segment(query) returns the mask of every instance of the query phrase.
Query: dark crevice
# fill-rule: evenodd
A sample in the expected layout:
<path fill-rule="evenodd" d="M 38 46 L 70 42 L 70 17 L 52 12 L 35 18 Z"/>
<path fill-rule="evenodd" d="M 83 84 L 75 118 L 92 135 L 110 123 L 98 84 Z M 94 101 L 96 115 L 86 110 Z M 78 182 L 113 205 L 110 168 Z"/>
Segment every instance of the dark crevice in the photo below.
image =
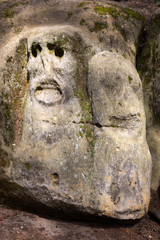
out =
<path fill-rule="evenodd" d="M 104 127 L 99 123 L 93 124 L 97 127 L 100 128 Z"/>
<path fill-rule="evenodd" d="M 30 57 L 30 53 L 28 47 L 28 39 L 27 42 L 27 64 L 28 62 Z M 29 83 L 30 79 L 30 73 L 27 68 L 27 83 Z"/>
<path fill-rule="evenodd" d="M 152 190 L 151 188 L 151 198 L 149 207 L 149 211 L 148 214 L 151 220 L 155 222 L 158 222 L 160 225 L 160 185 L 157 190 Z"/>
<path fill-rule="evenodd" d="M 137 71 L 138 71 L 140 67 L 139 64 L 140 57 L 143 51 L 145 43 L 147 42 L 148 32 L 145 28 L 143 28 L 142 33 L 140 35 L 138 43 L 136 58 L 136 67 Z"/>
<path fill-rule="evenodd" d="M 151 218 L 152 220 L 157 222 L 160 223 L 160 210 L 149 210 L 148 214 Z"/>
<path fill-rule="evenodd" d="M 81 125 L 81 124 L 85 125 L 89 125 L 94 126 L 98 128 L 115 128 L 128 129 L 126 128 L 121 126 L 115 125 L 102 125 L 98 123 L 94 124 L 90 122 L 84 122 L 80 121 L 78 122 L 74 121 L 67 124 L 60 124 L 52 122 L 50 122 L 47 120 L 42 120 L 43 122 L 48 123 L 53 125 L 62 126 L 67 126 L 71 124 Z M 42 104 L 44 103 L 42 102 L 41 102 Z"/>
<path fill-rule="evenodd" d="M 27 47 L 27 62 L 28 62 L 30 57 L 30 53 L 28 49 L 28 44 Z"/>
<path fill-rule="evenodd" d="M 28 84 L 30 80 L 30 73 L 31 72 L 27 71 L 27 80 Z"/>
<path fill-rule="evenodd" d="M 153 15 L 150 16 L 152 17 L 147 18 L 145 23 L 142 27 L 142 28 L 141 32 L 139 36 L 137 49 L 136 60 L 136 67 L 137 71 L 140 70 L 141 66 L 140 65 L 141 60 L 141 56 L 143 52 L 146 42 L 147 43 L 149 32 L 150 34 L 153 20 Z"/>
<path fill-rule="evenodd" d="M 159 102 L 160 104 L 159 97 L 159 89 L 157 85 L 157 79 L 156 75 L 157 71 L 157 64 L 159 65 L 158 61 L 159 61 L 156 57 L 156 41 L 155 36 L 157 35 L 155 34 L 159 32 L 159 20 L 157 23 L 156 18 L 157 20 L 156 16 L 152 15 L 152 16 L 146 23 L 146 25 L 141 37 L 137 52 L 136 61 L 136 66 L 137 70 L 139 73 L 143 84 L 144 100 L 146 95 L 147 97 L 149 102 L 147 104 L 149 108 L 149 110 L 152 114 L 152 118 L 153 124 L 159 124 L 160 122 L 160 114 Z M 150 88 L 150 92 L 148 91 Z"/>

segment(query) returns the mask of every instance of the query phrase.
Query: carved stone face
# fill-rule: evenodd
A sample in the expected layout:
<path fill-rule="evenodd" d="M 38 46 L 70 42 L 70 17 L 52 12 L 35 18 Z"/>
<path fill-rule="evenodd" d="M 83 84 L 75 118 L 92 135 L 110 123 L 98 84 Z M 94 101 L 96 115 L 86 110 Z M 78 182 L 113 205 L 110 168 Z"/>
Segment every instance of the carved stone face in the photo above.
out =
<path fill-rule="evenodd" d="M 76 56 L 72 51 L 72 47 L 73 41 L 70 36 L 67 35 L 60 32 L 58 36 L 53 33 L 48 34 L 50 35 L 45 35 L 31 41 L 29 48 L 30 50 L 28 64 L 28 68 L 30 80 L 29 93 L 27 103 L 27 109 L 25 115 L 26 120 L 24 123 L 24 132 L 23 137 L 29 140 L 33 139 L 44 142 L 46 138 L 46 144 L 54 143 L 56 136 L 61 139 L 61 130 L 57 132 L 57 127 L 63 128 L 69 124 L 78 124 L 82 116 L 81 109 L 78 98 L 76 96 L 77 87 L 76 84 L 78 72 L 78 66 Z M 53 132 L 56 127 L 56 132 Z M 31 131 L 27 130 L 31 129 Z"/>
<path fill-rule="evenodd" d="M 29 82 L 29 89 L 25 102 L 21 143 L 15 155 L 18 159 L 12 170 L 13 179 L 26 189 L 30 189 L 30 195 L 53 209 L 60 208 L 61 203 L 68 204 L 79 211 L 124 219 L 133 218 L 140 218 L 146 211 L 149 199 L 150 163 L 150 157 L 145 138 L 145 118 L 143 106 L 142 86 L 137 71 L 131 62 L 118 54 L 99 47 L 97 43 L 90 41 L 91 36 L 86 36 L 75 28 L 57 27 L 54 29 L 35 33 L 28 38 L 28 61 L 27 66 Z"/>

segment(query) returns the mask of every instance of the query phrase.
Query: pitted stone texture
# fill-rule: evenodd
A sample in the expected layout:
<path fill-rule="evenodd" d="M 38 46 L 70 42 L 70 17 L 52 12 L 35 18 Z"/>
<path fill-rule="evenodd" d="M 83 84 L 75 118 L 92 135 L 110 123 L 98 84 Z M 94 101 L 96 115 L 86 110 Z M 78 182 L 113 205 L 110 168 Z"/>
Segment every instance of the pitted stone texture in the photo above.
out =
<path fill-rule="evenodd" d="M 97 195 L 100 202 L 100 209 L 115 217 L 121 214 L 121 218 L 137 218 L 146 211 L 150 194 L 147 186 L 150 182 L 150 172 L 151 170 L 150 155 L 145 138 L 145 116 L 143 106 L 143 99 L 141 81 L 137 72 L 132 63 L 115 53 L 105 51 L 94 56 L 89 63 L 89 78 L 88 83 L 89 93 L 92 99 L 93 122 L 101 128 L 94 130 L 96 142 L 94 151 L 95 177 L 100 176 L 97 178 L 96 185 Z M 144 212 L 138 210 L 141 208 Z"/>
<path fill-rule="evenodd" d="M 121 56 L 115 53 L 107 52 L 103 52 L 96 55 L 91 59 L 89 66 L 90 72 L 88 85 L 89 87 L 89 92 L 92 98 L 92 106 L 94 122 L 102 126 L 108 126 L 128 128 L 136 128 L 140 124 L 141 128 L 145 121 L 144 109 L 143 109 L 141 81 L 137 72 L 135 68 L 130 61 L 126 60 Z"/>
<path fill-rule="evenodd" d="M 0 185 L 0 194 L 29 206 L 33 203 L 35 207 L 39 205 L 74 217 L 83 213 L 122 219 L 134 219 L 142 217 L 147 211 L 149 199 L 150 177 L 151 166 L 149 153 L 145 138 L 145 120 L 142 97 L 142 89 L 139 77 L 133 64 L 135 60 L 135 48 L 134 43 L 138 38 L 142 24 L 140 19 L 135 19 L 131 21 L 126 20 L 127 12 L 121 10 L 114 9 L 120 16 L 116 18 L 107 12 L 110 5 L 105 4 L 105 10 L 101 15 L 102 3 L 86 2 L 88 8 L 84 9 L 76 4 L 73 9 L 73 17 L 68 19 L 68 25 L 66 25 L 66 18 L 71 3 L 69 0 L 69 5 L 62 6 L 59 2 L 50 16 L 50 9 L 48 9 L 49 20 L 54 26 L 37 27 L 22 32 L 19 38 L 25 38 L 25 58 L 27 55 L 27 68 L 28 76 L 26 76 L 26 67 L 24 74 L 26 81 L 26 91 L 22 94 L 20 103 L 13 112 L 11 116 L 15 130 L 15 135 L 21 137 L 19 140 L 11 142 L 10 146 L 6 146 L 4 141 L 1 148 L 10 154 L 9 164 L 3 164 Z M 119 28 L 115 28 L 115 21 L 123 22 L 129 38 L 127 42 Z M 6 82 L 1 78 L 5 89 L 11 91 L 13 79 L 11 72 Z M 20 116 L 21 128 L 15 128 L 14 122 L 17 111 Z M 15 37 L 11 54 L 18 51 L 19 39 Z M 132 31 L 136 25 L 138 29 L 133 38 Z M 61 13 L 64 8 L 66 15 Z"/>
<path fill-rule="evenodd" d="M 95 176 L 98 176 L 96 183 L 97 196 L 98 196 L 100 203 L 100 208 L 109 215 L 116 217 L 121 216 L 121 219 L 125 219 L 130 218 L 132 219 L 141 217 L 147 209 L 150 193 L 148 186 L 150 183 L 150 177 L 149 177 L 151 169 L 150 162 L 150 156 L 145 139 L 139 131 L 128 129 L 108 127 L 102 127 L 101 129 L 95 131 L 96 136 L 95 153 L 94 157 L 95 161 L 95 169 L 96 173 Z"/>

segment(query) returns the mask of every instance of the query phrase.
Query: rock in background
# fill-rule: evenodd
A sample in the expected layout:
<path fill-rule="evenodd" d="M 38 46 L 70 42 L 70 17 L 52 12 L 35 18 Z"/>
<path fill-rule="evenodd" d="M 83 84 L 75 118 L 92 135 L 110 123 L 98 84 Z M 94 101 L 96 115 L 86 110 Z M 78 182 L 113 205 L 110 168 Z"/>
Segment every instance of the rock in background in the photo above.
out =
<path fill-rule="evenodd" d="M 160 154 L 159 150 L 160 136 L 160 125 L 159 127 L 160 119 L 160 35 L 159 31 L 160 27 L 160 11 L 157 9 L 151 23 L 150 30 L 145 37 L 145 43 L 141 53 L 138 59 L 138 70 L 140 74 L 143 83 L 144 95 L 145 110 L 147 119 L 147 139 L 150 149 L 152 156 L 153 163 L 152 174 L 152 182 L 151 186 L 153 190 L 157 190 L 159 186 L 160 182 Z"/>

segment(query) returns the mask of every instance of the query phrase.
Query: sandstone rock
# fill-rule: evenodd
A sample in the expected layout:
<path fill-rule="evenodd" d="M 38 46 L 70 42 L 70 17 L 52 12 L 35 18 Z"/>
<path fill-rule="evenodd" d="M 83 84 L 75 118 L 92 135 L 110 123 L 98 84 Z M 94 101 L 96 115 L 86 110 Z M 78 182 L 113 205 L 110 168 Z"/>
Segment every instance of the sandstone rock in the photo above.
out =
<path fill-rule="evenodd" d="M 114 53 L 107 52 L 103 52 L 96 55 L 90 60 L 89 92 L 92 98 L 93 123 L 100 127 L 95 130 L 96 141 L 95 148 L 95 153 L 94 157 L 95 161 L 96 177 L 100 172 L 101 174 L 96 184 L 100 195 L 100 207 L 116 217 L 120 214 L 122 214 L 120 218 L 133 217 L 130 209 L 134 209 L 138 217 L 139 213 L 138 209 L 135 209 L 135 205 L 140 206 L 142 202 L 147 201 L 142 197 L 149 195 L 148 188 L 144 186 L 149 184 L 148 174 L 150 170 L 149 155 L 145 141 L 145 117 L 144 113 L 141 86 L 141 82 L 135 69 L 131 62 Z M 144 190 L 145 194 L 143 196 L 139 193 L 140 188 Z M 137 195 L 136 199 L 133 198 Z M 142 161 L 142 155 L 144 158 Z"/>
<path fill-rule="evenodd" d="M 48 1 L 46 5 L 42 8 L 43 3 L 34 3 L 31 7 L 40 14 L 26 17 L 26 13 L 31 9 L 29 5 L 23 12 L 17 15 L 17 19 L 24 18 L 25 25 L 34 22 L 34 27 L 24 29 L 19 35 L 12 38 L 2 49 L 4 60 L 1 64 L 1 130 L 1 165 L 0 192 L 2 196 L 32 207 L 41 206 L 75 217 L 75 213 L 111 217 L 121 219 L 134 219 L 141 218 L 147 211 L 150 193 L 150 183 L 151 161 L 145 134 L 145 116 L 143 106 L 143 98 L 141 82 L 138 74 L 134 66 L 135 62 L 136 46 L 143 22 L 143 17 L 133 10 L 101 2 L 95 3 L 86 1 L 81 3 L 74 1 L 55 2 L 53 7 L 52 1 Z M 48 18 L 43 26 L 39 27 L 39 23 L 46 14 Z"/>
<path fill-rule="evenodd" d="M 153 163 L 152 176 L 152 182 L 151 186 L 153 190 L 157 190 L 159 186 L 160 173 L 159 164 L 160 166 L 159 145 L 159 138 L 158 136 L 160 133 L 159 125 L 160 121 L 160 67 L 159 63 L 160 57 L 160 35 L 159 31 L 160 25 L 160 13 L 159 8 L 156 12 L 151 25 L 150 31 L 147 36 L 146 42 L 142 52 L 138 59 L 138 70 L 140 74 L 143 83 L 144 95 L 144 99 L 145 109 L 147 121 L 147 140 L 151 151 Z"/>

